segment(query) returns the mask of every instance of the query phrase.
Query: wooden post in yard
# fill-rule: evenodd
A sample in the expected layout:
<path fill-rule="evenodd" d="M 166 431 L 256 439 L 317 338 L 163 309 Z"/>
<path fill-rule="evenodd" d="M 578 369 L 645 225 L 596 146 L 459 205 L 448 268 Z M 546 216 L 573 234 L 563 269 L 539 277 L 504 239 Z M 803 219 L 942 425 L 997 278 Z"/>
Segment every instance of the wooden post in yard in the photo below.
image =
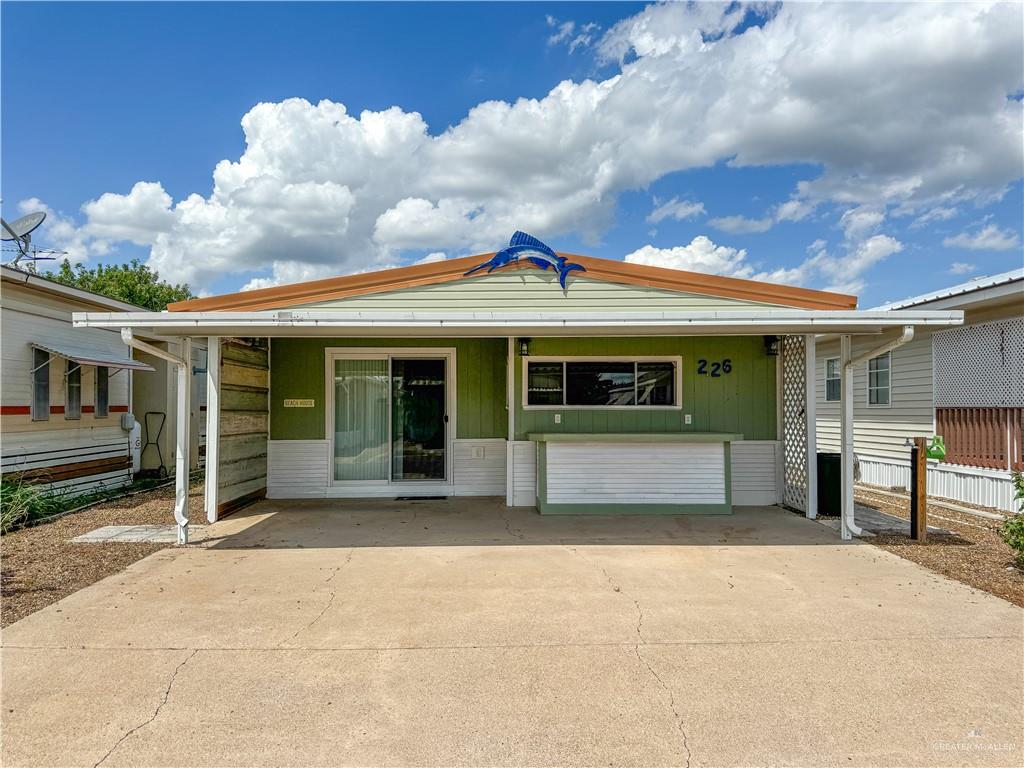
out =
<path fill-rule="evenodd" d="M 910 517 L 911 538 L 923 542 L 927 539 L 927 445 L 926 437 L 915 437 L 911 451 L 911 484 Z"/>

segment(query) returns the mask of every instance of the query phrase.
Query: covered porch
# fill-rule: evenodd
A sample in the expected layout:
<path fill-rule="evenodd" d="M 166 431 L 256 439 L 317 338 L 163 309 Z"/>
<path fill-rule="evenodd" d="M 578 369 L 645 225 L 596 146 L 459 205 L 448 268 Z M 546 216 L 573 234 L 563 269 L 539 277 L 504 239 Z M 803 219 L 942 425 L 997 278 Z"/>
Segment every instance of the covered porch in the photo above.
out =
<path fill-rule="evenodd" d="M 128 346 L 150 351 L 133 333 L 137 330 L 185 339 L 205 338 L 207 346 L 207 517 L 210 522 L 258 499 L 497 496 L 509 507 L 536 507 L 543 513 L 730 513 L 741 506 L 779 504 L 816 516 L 814 335 L 837 334 L 842 342 L 842 539 L 860 534 L 853 516 L 852 366 L 912 339 L 915 325 L 953 325 L 961 320 L 958 312 L 757 309 L 739 311 L 611 312 L 603 313 L 401 312 L 332 310 L 89 314 L 75 320 L 84 326 L 119 327 Z M 570 398 L 570 365 L 617 362 L 619 368 L 598 371 L 615 391 L 600 396 L 630 399 L 575 407 Z M 417 440 L 395 426 L 402 398 L 428 408 L 439 432 Z M 558 390 L 541 385 L 553 364 L 562 377 L 560 401 L 531 402 L 532 390 Z M 641 382 L 658 378 L 671 399 L 652 403 Z M 850 338 L 861 334 L 877 340 L 867 355 L 851 356 Z M 188 434 L 187 386 L 178 392 L 179 434 Z M 367 440 L 369 404 L 380 406 L 374 440 Z M 187 541 L 188 521 L 181 502 L 176 511 L 180 541 Z M 359 395 L 345 405 L 338 392 L 356 382 Z M 426 393 L 432 375 L 444 385 L 440 400 Z M 178 462 L 187 461 L 187 443 L 179 443 Z M 562 462 L 553 467 L 552 446 Z"/>

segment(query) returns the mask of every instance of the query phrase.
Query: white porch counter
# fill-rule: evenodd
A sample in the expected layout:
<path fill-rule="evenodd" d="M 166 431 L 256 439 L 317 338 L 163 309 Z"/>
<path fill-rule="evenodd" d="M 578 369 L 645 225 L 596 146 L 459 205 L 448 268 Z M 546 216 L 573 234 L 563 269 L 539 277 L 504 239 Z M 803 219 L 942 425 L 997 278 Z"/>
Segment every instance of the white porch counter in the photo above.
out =
<path fill-rule="evenodd" d="M 730 443 L 744 438 L 738 433 L 680 432 L 676 433 L 529 433 L 526 438 L 537 443 L 537 507 L 541 514 L 725 514 L 731 513 Z"/>

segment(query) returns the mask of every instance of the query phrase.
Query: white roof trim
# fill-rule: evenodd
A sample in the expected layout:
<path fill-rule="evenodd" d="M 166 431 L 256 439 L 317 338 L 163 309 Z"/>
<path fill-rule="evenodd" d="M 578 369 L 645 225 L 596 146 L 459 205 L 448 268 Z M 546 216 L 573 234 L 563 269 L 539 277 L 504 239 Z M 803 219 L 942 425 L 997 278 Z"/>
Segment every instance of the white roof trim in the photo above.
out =
<path fill-rule="evenodd" d="M 963 323 L 962 311 L 928 311 L 900 312 L 847 310 L 745 309 L 716 311 L 592 312 L 486 312 L 287 310 L 250 312 L 74 313 L 75 327 L 138 328 L 165 335 L 240 335 L 289 336 L 338 334 L 373 336 L 413 334 L 495 336 L 514 335 L 693 334 L 868 333 L 879 333 L 889 328 L 911 325 L 951 326 Z"/>
<path fill-rule="evenodd" d="M 75 362 L 80 365 L 99 366 L 111 368 L 145 371 L 155 371 L 153 367 L 144 362 L 105 351 L 62 344 L 57 346 L 35 342 L 31 342 L 31 346 L 46 352 Z"/>
<path fill-rule="evenodd" d="M 922 305 L 962 296 L 969 294 L 973 294 L 1009 285 L 1015 282 L 1024 282 L 1024 269 L 1019 269 L 991 276 L 981 277 L 953 286 L 881 306 L 876 309 L 883 310 L 899 310 L 909 307 Z M 990 297 L 972 296 L 972 300 L 982 300 Z M 956 302 L 947 302 L 944 306 L 955 306 Z M 1008 292 L 1000 290 L 999 295 Z M 1019 286 L 1016 290 L 1023 290 Z"/>
<path fill-rule="evenodd" d="M 13 268 L 2 264 L 2 278 L 6 280 L 49 293 L 67 298 L 129 312 L 144 310 L 144 308 L 54 281 L 40 275 Z"/>

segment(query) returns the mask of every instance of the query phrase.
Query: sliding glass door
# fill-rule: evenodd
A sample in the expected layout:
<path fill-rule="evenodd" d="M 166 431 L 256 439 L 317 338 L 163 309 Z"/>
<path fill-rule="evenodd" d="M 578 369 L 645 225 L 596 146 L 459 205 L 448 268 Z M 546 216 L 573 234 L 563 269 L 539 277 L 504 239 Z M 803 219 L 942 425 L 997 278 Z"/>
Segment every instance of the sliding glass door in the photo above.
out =
<path fill-rule="evenodd" d="M 446 398 L 445 373 L 446 363 L 444 359 L 408 359 L 392 358 L 391 363 L 391 434 L 392 438 L 391 477 L 392 481 L 413 480 L 441 480 L 445 479 L 446 427 Z"/>
<path fill-rule="evenodd" d="M 443 481 L 447 478 L 448 383 L 449 357 L 440 356 L 395 354 L 366 355 L 353 352 L 333 354 L 330 364 L 333 375 L 333 481 L 344 484 L 361 483 L 370 485 L 414 481 Z"/>

